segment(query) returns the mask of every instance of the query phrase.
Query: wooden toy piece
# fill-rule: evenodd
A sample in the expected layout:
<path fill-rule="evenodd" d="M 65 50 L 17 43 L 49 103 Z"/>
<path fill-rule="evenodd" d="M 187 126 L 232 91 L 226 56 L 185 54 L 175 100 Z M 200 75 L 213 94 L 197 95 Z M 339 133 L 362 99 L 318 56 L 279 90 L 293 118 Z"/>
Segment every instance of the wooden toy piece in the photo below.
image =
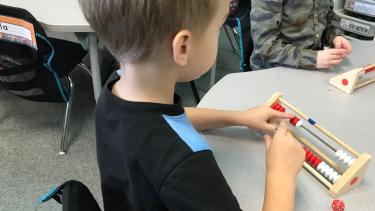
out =
<path fill-rule="evenodd" d="M 306 170 L 325 186 L 328 190 L 329 195 L 334 198 L 338 197 L 356 187 L 360 184 L 369 165 L 372 159 L 370 155 L 366 153 L 360 153 L 334 135 L 329 131 L 318 124 L 317 122 L 310 118 L 290 103 L 284 99 L 282 93 L 276 93 L 265 103 L 270 107 L 281 112 L 285 112 L 287 107 L 291 111 L 295 112 L 296 116 L 290 119 L 290 124 L 295 128 L 304 128 L 303 123 L 300 119 L 301 118 L 319 130 L 323 134 L 356 157 L 354 158 L 342 149 L 337 150 L 315 134 L 313 136 L 323 143 L 335 152 L 335 157 L 348 167 L 344 170 L 324 153 L 307 140 L 290 129 L 289 132 L 305 147 L 303 147 L 306 153 L 306 158 L 303 165 Z"/>
<path fill-rule="evenodd" d="M 339 75 L 334 77 L 329 80 L 329 83 L 339 89 L 349 94 L 350 94 L 356 89 L 360 88 L 369 84 L 375 82 L 375 78 L 368 79 L 358 83 L 359 77 L 362 75 L 375 71 L 375 64 L 373 64 L 360 68 L 354 69 L 345 73 Z"/>

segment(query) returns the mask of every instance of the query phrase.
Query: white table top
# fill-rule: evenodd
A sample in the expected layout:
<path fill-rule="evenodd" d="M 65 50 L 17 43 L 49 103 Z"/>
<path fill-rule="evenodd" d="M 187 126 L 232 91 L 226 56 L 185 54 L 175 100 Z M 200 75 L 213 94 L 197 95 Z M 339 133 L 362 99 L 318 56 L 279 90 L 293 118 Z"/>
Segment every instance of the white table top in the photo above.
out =
<path fill-rule="evenodd" d="M 79 6 L 78 0 L 0 0 L 0 4 L 9 6 L 18 7 L 28 10 L 42 25 L 46 31 L 59 32 L 91 32 L 93 31 L 84 17 L 82 12 Z"/>
<path fill-rule="evenodd" d="M 262 104 L 275 92 L 280 91 L 284 93 L 284 98 L 350 145 L 359 152 L 366 152 L 373 156 L 375 156 L 375 103 L 375 83 L 355 91 L 352 95 L 348 95 L 332 87 L 328 83 L 329 78 L 344 70 L 348 70 L 371 63 L 375 63 L 374 53 L 365 53 L 374 49 L 375 42 L 353 42 L 354 53 L 341 66 L 329 72 L 324 72 L 300 70 L 295 70 L 287 68 L 279 68 L 243 73 L 236 73 L 228 75 L 218 82 L 203 98 L 198 107 L 241 110 Z M 232 127 L 208 131 L 204 134 L 212 149 L 222 171 L 239 202 L 243 210 L 261 210 L 263 202 L 265 167 L 264 144 L 260 134 L 241 127 Z M 326 188 L 322 185 L 305 170 L 302 170 L 298 177 L 296 197 L 296 210 L 330 210 L 332 199 L 328 194 Z M 364 180 L 360 186 L 341 197 L 346 204 L 347 210 L 375 210 L 375 164 L 371 163 Z M 315 139 L 310 139 L 314 143 L 320 143 Z"/>

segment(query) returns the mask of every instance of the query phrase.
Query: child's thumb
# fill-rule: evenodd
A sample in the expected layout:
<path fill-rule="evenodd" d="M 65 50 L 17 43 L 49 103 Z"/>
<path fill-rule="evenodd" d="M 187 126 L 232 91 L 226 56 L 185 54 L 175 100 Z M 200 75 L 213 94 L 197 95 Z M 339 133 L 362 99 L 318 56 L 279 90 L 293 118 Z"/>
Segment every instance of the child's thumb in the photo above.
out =
<path fill-rule="evenodd" d="M 264 138 L 263 136 L 265 143 L 265 144 L 267 151 L 268 151 L 272 141 L 272 137 L 269 135 L 264 135 Z"/>

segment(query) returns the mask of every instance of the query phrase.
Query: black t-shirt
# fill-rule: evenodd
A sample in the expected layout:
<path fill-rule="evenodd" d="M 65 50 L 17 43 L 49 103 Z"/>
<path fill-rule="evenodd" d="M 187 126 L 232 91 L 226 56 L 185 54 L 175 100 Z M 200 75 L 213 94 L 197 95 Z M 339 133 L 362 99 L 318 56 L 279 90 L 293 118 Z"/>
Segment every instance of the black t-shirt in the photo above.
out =
<path fill-rule="evenodd" d="M 113 80 L 105 87 L 97 105 L 96 112 L 97 153 L 101 179 L 104 207 L 106 211 L 121 210 L 137 210 L 153 211 L 164 210 L 215 211 L 228 210 L 232 211 L 240 210 L 239 205 L 236 199 L 221 172 L 208 145 L 201 134 L 196 131 L 191 124 L 179 101 L 179 97 L 175 96 L 175 104 L 171 105 L 163 104 L 125 101 L 112 94 L 111 89 L 116 80 Z"/>

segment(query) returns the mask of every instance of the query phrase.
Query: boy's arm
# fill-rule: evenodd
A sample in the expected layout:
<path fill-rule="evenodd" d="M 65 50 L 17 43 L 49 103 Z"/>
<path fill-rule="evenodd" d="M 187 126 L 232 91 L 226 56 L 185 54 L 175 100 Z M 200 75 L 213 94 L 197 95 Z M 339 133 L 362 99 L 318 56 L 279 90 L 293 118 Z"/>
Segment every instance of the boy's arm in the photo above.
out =
<path fill-rule="evenodd" d="M 261 64 L 272 64 L 272 66 L 287 66 L 295 68 L 312 69 L 316 69 L 317 57 L 317 51 L 308 49 L 300 49 L 290 44 L 284 44 L 282 40 L 278 38 L 280 33 L 279 25 L 282 19 L 282 10 L 283 0 L 263 1 L 265 0 L 252 0 L 251 21 L 251 33 L 254 44 L 254 50 L 252 58 L 251 57 L 252 66 L 258 66 L 257 61 L 261 69 Z"/>
<path fill-rule="evenodd" d="M 266 211 L 281 210 L 290 211 L 294 210 L 295 198 L 296 178 L 303 164 L 306 154 L 302 147 L 288 131 L 288 127 L 286 121 L 281 121 L 273 138 L 265 134 L 266 156 L 266 167 L 267 171 L 266 176 L 266 183 L 263 210 Z"/>
<path fill-rule="evenodd" d="M 293 115 L 273 110 L 269 107 L 264 105 L 241 111 L 236 111 L 222 110 L 199 108 L 194 108 L 190 107 L 184 108 L 193 126 L 196 130 L 201 131 L 209 129 L 217 128 L 229 126 L 243 126 L 271 134 L 275 131 L 275 127 L 272 123 L 272 120 L 277 119 L 287 119 L 293 117 Z"/>
<path fill-rule="evenodd" d="M 333 2 L 331 2 L 331 7 L 327 15 L 327 25 L 324 31 L 323 36 L 323 41 L 325 45 L 332 47 L 334 47 L 333 45 L 333 41 L 336 36 L 343 36 L 344 34 L 344 32 L 340 29 L 336 27 L 340 25 L 340 19 L 338 15 L 333 11 Z"/>
<path fill-rule="evenodd" d="M 286 175 L 282 175 L 276 172 L 272 173 L 273 172 L 267 172 L 266 179 L 265 184 L 266 182 L 265 193 L 265 199 L 264 203 L 263 210 L 266 211 L 280 210 L 281 206 L 285 211 L 290 211 L 294 210 L 295 198 L 295 191 L 296 181 L 295 177 Z"/>
<path fill-rule="evenodd" d="M 228 111 L 212 109 L 199 108 L 189 107 L 185 107 L 185 111 L 187 114 L 189 119 L 196 130 L 201 131 L 210 129 L 223 127 L 230 126 L 239 126 L 238 121 L 239 123 L 238 117 L 240 112 L 238 111 Z"/>

